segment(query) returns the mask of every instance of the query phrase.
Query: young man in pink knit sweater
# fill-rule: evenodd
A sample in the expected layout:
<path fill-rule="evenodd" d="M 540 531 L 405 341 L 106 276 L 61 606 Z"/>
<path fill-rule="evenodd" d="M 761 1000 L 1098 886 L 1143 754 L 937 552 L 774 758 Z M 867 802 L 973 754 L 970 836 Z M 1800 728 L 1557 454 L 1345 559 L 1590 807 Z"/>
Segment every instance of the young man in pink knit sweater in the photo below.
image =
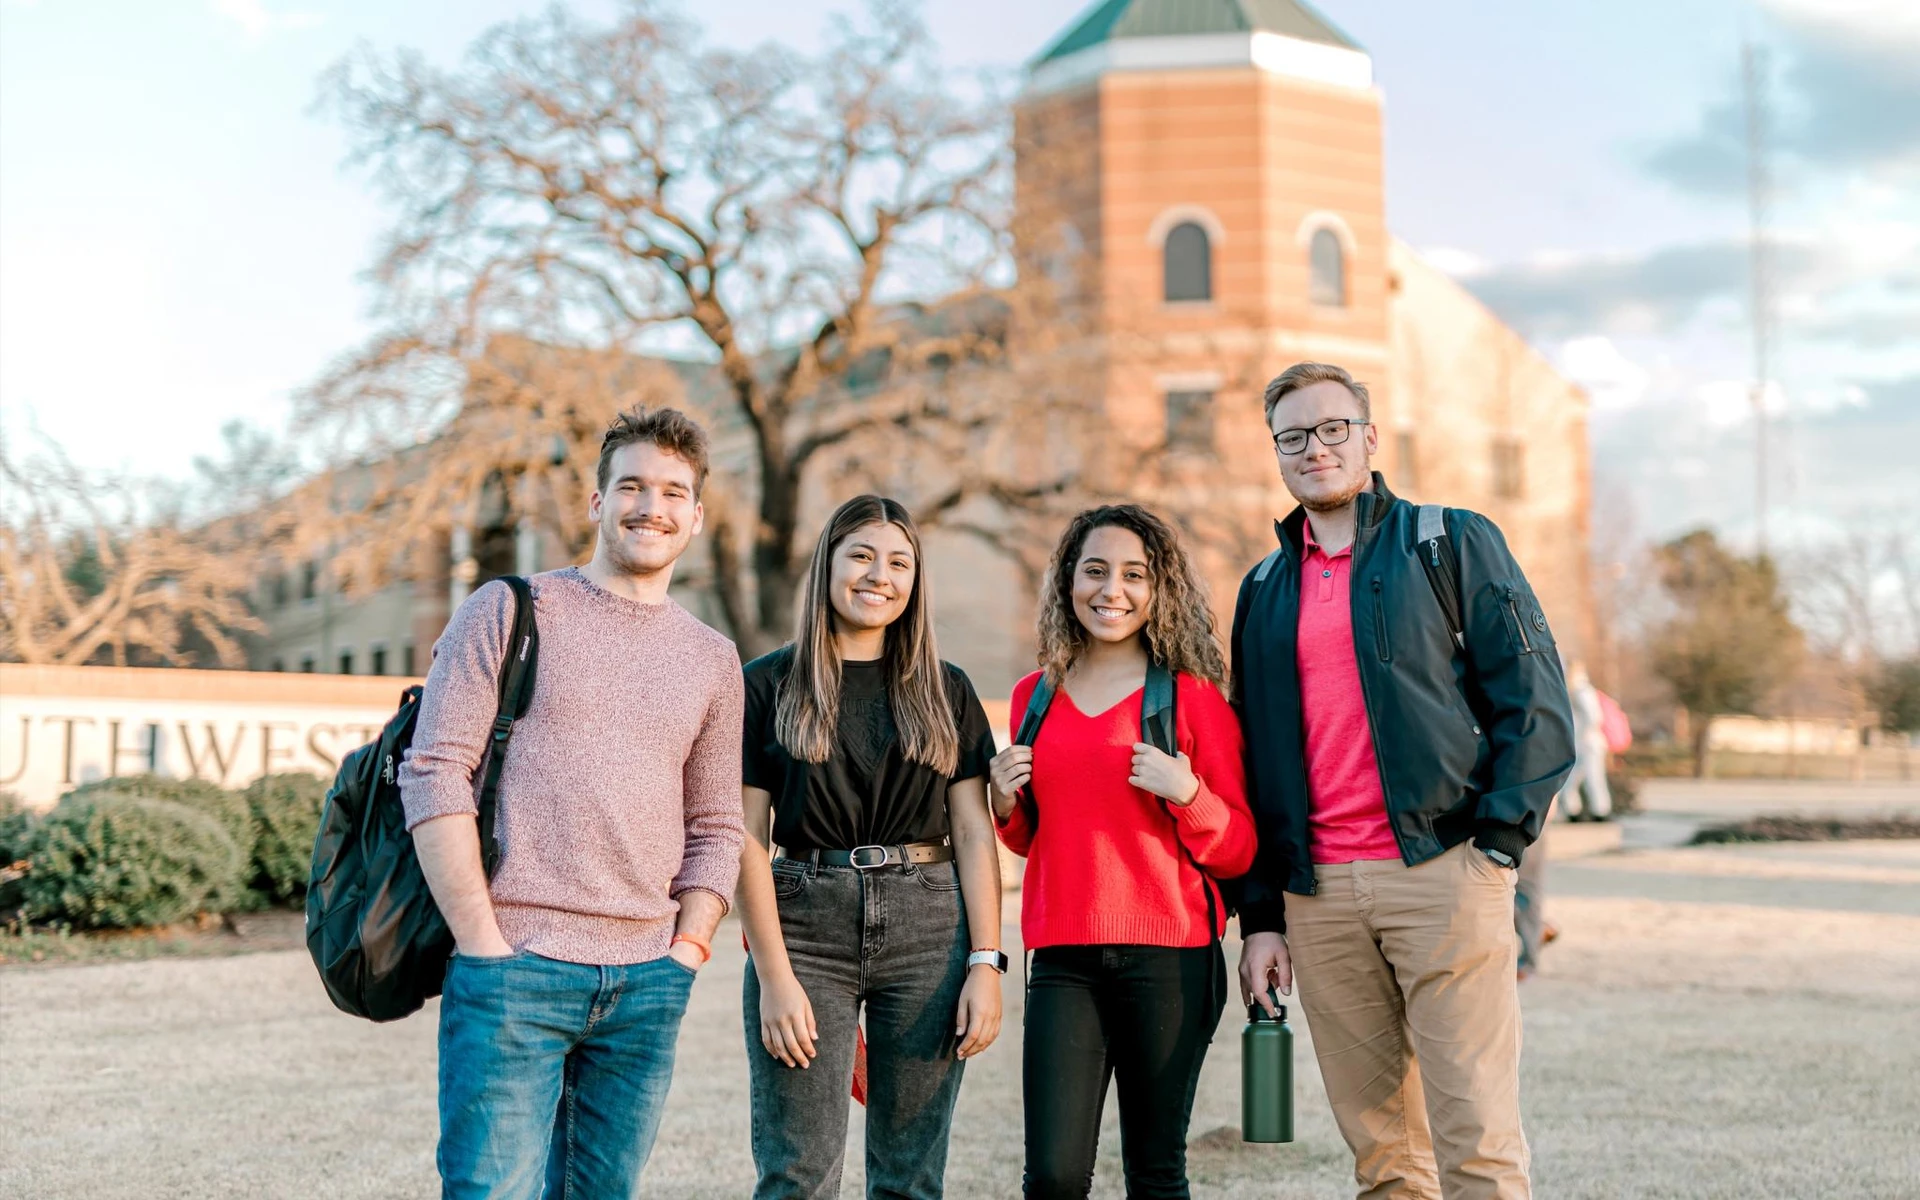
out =
<path fill-rule="evenodd" d="M 458 609 L 437 645 L 414 740 L 399 776 L 403 802 L 428 883 L 457 941 L 439 1009 L 439 1166 L 446 1197 L 633 1196 L 657 1132 L 689 990 L 734 888 L 743 838 L 740 781 L 743 681 L 735 647 L 668 597 L 674 564 L 700 529 L 708 458 L 705 431 L 677 410 L 622 413 L 604 436 L 589 513 L 599 534 L 588 564 L 531 579 L 540 640 L 532 705 L 517 723 L 500 781 L 497 832 L 502 857 L 490 881 L 483 870 L 476 816 L 476 777 L 488 746 L 512 616 L 513 594 L 497 581 L 480 588 Z"/>

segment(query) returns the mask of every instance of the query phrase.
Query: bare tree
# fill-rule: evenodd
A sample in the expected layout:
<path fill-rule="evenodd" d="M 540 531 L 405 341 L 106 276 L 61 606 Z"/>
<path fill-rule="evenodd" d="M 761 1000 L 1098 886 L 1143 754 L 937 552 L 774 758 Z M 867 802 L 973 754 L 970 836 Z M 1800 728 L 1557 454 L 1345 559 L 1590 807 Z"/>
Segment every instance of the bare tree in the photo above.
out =
<path fill-rule="evenodd" d="M 222 666 L 240 666 L 245 659 L 237 635 L 260 628 L 244 599 L 253 581 L 244 548 L 213 527 L 191 521 L 171 488 L 124 478 L 90 479 L 54 448 L 44 453 L 21 462 L 0 450 L 0 613 L 0 658 L 27 663 L 73 665 L 92 663 L 190 665 L 209 659 Z"/>
<path fill-rule="evenodd" d="M 1011 215 L 1006 107 L 987 89 L 953 86 L 933 64 L 923 26 L 903 8 L 880 2 L 860 25 L 839 23 L 819 59 L 767 45 L 742 55 L 701 46 L 696 31 L 657 2 L 634 0 L 610 27 L 591 27 L 562 11 L 494 28 L 449 72 L 410 54 L 356 56 L 332 72 L 325 89 L 399 213 L 374 277 L 390 332 L 323 378 L 303 400 L 303 428 L 329 431 L 364 464 L 415 444 L 430 462 L 392 470 L 378 492 L 353 495 L 353 541 L 368 551 L 452 522 L 447 496 L 473 496 L 481 479 L 503 482 L 522 517 L 580 483 L 574 465 L 625 396 L 663 391 L 633 361 L 675 352 L 711 365 L 678 369 L 677 392 L 716 426 L 724 474 L 709 510 L 709 586 L 744 649 L 759 651 L 785 636 L 803 553 L 800 524 L 810 487 L 845 490 L 891 479 L 930 520 L 975 532 L 1024 557 L 1009 511 L 1045 504 L 1071 486 L 1066 470 L 1020 469 L 1009 430 L 1045 406 L 1032 401 L 990 411 L 986 398 L 1055 382 L 1009 370 L 1008 326 L 1037 319 L 1030 288 L 1010 285 Z M 596 368 L 555 390 L 513 367 L 539 358 L 530 345 Z"/>
<path fill-rule="evenodd" d="M 1773 561 L 1766 555 L 1745 559 L 1728 552 L 1708 530 L 1699 530 L 1669 542 L 1655 553 L 1661 581 L 1673 607 L 1671 617 L 1654 633 L 1652 665 L 1692 716 L 1695 775 L 1706 775 L 1711 722 L 1714 715 L 1753 711 L 1790 676 L 1802 651 L 1803 633 L 1792 621 Z"/>
<path fill-rule="evenodd" d="M 1909 513 L 1906 519 L 1894 524 L 1886 536 L 1886 549 L 1889 572 L 1893 581 L 1899 612 L 1905 619 L 1907 643 L 1910 652 L 1920 655 L 1920 528 Z"/>

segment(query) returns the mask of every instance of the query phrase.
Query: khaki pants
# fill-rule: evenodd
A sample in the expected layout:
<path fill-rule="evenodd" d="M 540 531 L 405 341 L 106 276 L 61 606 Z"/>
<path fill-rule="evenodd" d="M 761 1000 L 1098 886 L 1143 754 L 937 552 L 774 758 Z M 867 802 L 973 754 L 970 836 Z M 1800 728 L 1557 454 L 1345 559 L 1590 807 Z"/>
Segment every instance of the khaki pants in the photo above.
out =
<path fill-rule="evenodd" d="M 1467 843 L 1412 869 L 1395 860 L 1317 866 L 1317 894 L 1286 896 L 1287 938 L 1320 1068 L 1338 1126 L 1353 1153 L 1360 1198 L 1525 1200 L 1530 1195 L 1528 1150 L 1521 1124 L 1517 1078 L 1521 1039 L 1514 941 L 1514 874 Z"/>

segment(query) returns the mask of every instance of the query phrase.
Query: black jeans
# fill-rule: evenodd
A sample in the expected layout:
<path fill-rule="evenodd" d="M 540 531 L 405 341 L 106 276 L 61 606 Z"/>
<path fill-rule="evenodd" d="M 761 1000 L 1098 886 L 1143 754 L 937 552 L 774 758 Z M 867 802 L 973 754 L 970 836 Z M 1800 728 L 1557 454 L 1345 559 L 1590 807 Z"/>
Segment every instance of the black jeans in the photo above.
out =
<path fill-rule="evenodd" d="M 1199 1073 L 1226 999 L 1225 961 L 1219 944 L 1192 948 L 1118 945 L 1045 947 L 1034 952 L 1028 989 L 1023 1057 L 1026 1159 L 1025 1195 L 1031 1198 L 1087 1197 L 1091 1189 L 1102 1109 L 1109 1078 L 1117 1081 L 1126 1194 L 1130 1198 L 1187 1198 L 1186 1139 Z"/>
<path fill-rule="evenodd" d="M 969 946 L 957 871 L 953 863 L 883 868 L 862 873 L 851 868 L 821 868 L 782 858 L 774 860 L 773 871 L 783 937 L 796 976 L 808 995 L 818 1027 L 817 1057 L 808 1069 L 789 1068 L 770 1055 L 760 1041 L 760 985 L 755 969 L 745 971 L 743 1009 L 751 1085 L 752 1150 L 759 1176 L 755 1200 L 815 1200 L 839 1195 L 845 1153 L 857 1032 L 864 1006 L 868 1041 L 866 1143 L 867 1195 L 895 1200 L 932 1200 L 942 1195 L 949 1133 L 963 1070 L 953 1029 Z"/>

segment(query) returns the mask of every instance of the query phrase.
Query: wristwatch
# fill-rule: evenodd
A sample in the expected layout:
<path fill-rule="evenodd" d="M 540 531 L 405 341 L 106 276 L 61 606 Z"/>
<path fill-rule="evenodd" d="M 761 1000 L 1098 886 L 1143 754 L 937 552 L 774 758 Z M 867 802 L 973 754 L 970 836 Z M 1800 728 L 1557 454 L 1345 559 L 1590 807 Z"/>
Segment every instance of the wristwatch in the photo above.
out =
<path fill-rule="evenodd" d="M 1517 861 L 1511 856 L 1501 850 L 1484 847 L 1478 847 L 1482 853 L 1497 865 L 1506 869 L 1513 869 L 1517 867 Z"/>
<path fill-rule="evenodd" d="M 1008 971 L 1009 963 L 1008 957 L 1003 951 L 996 949 L 983 949 L 973 951 L 967 958 L 967 968 L 979 965 L 988 965 L 1003 975 Z"/>

